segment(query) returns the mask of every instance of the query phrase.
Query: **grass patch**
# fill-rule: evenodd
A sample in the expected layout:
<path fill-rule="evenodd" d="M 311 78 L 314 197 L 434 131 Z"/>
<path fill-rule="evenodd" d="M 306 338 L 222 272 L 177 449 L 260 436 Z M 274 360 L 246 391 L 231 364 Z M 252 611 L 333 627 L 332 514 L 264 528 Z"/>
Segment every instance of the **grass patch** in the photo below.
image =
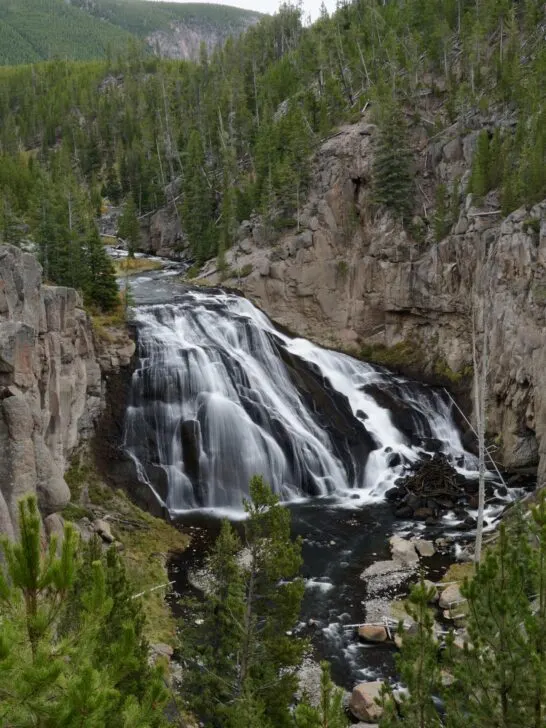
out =
<path fill-rule="evenodd" d="M 114 522 L 113 532 L 124 547 L 123 555 L 128 574 L 135 587 L 135 594 L 168 582 L 166 566 L 169 553 L 183 550 L 189 545 L 189 537 L 161 519 L 156 518 L 143 511 L 131 502 L 123 492 L 117 491 L 114 496 L 116 512 L 121 514 L 119 518 L 138 523 L 139 527 Z M 146 635 L 150 642 L 165 642 L 173 645 L 176 637 L 176 621 L 164 597 L 169 589 L 159 589 L 153 592 L 149 592 L 138 598 L 142 601 L 146 618 Z"/>
<path fill-rule="evenodd" d="M 473 562 L 459 562 L 452 564 L 442 578 L 441 582 L 445 583 L 454 582 L 462 583 L 465 578 L 472 578 L 474 574 L 474 566 Z"/>
<path fill-rule="evenodd" d="M 164 265 L 159 261 L 152 260 L 148 258 L 131 258 L 127 257 L 113 261 L 115 272 L 117 276 L 129 275 L 133 275 L 147 271 L 151 271 L 161 269 Z"/>
<path fill-rule="evenodd" d="M 465 365 L 460 371 L 455 371 L 450 368 L 445 359 L 438 359 L 434 365 L 434 370 L 435 374 L 444 379 L 446 379 L 452 383 L 457 384 L 463 380 L 472 376 L 473 374 L 473 367 L 470 365 Z"/>
<path fill-rule="evenodd" d="M 70 503 L 61 511 L 61 515 L 65 521 L 77 521 L 85 517 L 90 519 L 94 518 L 92 512 L 88 509 L 82 506 Z"/>
<path fill-rule="evenodd" d="M 101 239 L 104 245 L 115 246 L 117 245 L 118 240 L 116 236 L 105 235 L 101 235 Z"/>
<path fill-rule="evenodd" d="M 362 346 L 358 355 L 363 360 L 387 367 L 396 368 L 402 366 L 419 366 L 423 360 L 419 347 L 411 342 L 403 341 L 391 347 L 381 344 Z"/>
<path fill-rule="evenodd" d="M 77 521 L 85 517 L 91 519 L 108 516 L 113 535 L 123 546 L 122 556 L 135 593 L 145 592 L 156 586 L 167 584 L 168 578 L 166 566 L 169 553 L 183 550 L 189 545 L 189 537 L 161 519 L 155 518 L 132 503 L 126 494 L 120 490 L 115 491 L 105 484 L 89 461 L 83 460 L 71 465 L 65 476 L 73 501 L 61 513 L 66 520 Z M 144 594 L 141 598 L 146 618 L 146 636 L 150 642 L 164 642 L 175 645 L 176 621 L 165 599 L 168 587 Z M 86 505 L 79 504 L 85 490 L 87 494 Z"/>
<path fill-rule="evenodd" d="M 197 277 L 202 267 L 199 263 L 196 262 L 191 265 L 186 272 L 184 276 L 186 278 L 190 280 L 191 280 Z"/>

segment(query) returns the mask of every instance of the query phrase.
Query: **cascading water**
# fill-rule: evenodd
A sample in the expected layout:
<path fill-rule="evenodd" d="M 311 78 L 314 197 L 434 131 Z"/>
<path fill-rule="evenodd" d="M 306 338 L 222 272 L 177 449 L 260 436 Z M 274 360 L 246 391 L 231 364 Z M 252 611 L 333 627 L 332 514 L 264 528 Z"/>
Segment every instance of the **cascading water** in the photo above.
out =
<path fill-rule="evenodd" d="M 244 298 L 220 292 L 191 292 L 179 297 L 176 303 L 136 307 L 140 362 L 133 376 L 123 444 L 136 463 L 139 477 L 153 489 L 158 499 L 173 513 L 196 508 L 240 509 L 252 474 L 262 474 L 284 501 L 310 496 L 335 496 L 377 501 L 410 464 L 430 451 L 441 451 L 459 468 L 473 467 L 472 457 L 465 453 L 447 401 L 434 389 L 413 383 L 345 355 L 321 348 L 303 339 L 293 339 L 277 331 L 268 318 Z"/>

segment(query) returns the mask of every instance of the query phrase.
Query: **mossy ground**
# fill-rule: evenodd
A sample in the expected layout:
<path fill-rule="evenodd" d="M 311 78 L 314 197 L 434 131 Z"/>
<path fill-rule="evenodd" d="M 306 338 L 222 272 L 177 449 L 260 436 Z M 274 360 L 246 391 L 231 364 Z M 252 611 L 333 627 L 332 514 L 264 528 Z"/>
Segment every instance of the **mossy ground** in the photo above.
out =
<path fill-rule="evenodd" d="M 114 261 L 114 267 L 117 276 L 129 275 L 133 275 L 148 271 L 151 271 L 161 269 L 164 265 L 159 261 L 146 258 L 130 258 L 128 257 Z"/>
<path fill-rule="evenodd" d="M 168 588 L 148 591 L 155 586 L 167 584 L 168 578 L 166 566 L 169 553 L 183 550 L 188 546 L 189 537 L 161 519 L 155 518 L 132 503 L 122 490 L 115 491 L 103 483 L 93 466 L 86 458 L 80 463 L 74 463 L 67 472 L 65 477 L 71 491 L 73 502 L 66 507 L 61 515 L 67 520 L 77 521 L 84 517 L 90 518 L 108 516 L 113 535 L 123 546 L 122 552 L 128 574 L 133 584 L 135 595 L 145 591 L 141 598 L 147 619 L 146 634 L 150 642 L 165 642 L 173 645 L 176 637 L 176 621 L 165 599 Z"/>

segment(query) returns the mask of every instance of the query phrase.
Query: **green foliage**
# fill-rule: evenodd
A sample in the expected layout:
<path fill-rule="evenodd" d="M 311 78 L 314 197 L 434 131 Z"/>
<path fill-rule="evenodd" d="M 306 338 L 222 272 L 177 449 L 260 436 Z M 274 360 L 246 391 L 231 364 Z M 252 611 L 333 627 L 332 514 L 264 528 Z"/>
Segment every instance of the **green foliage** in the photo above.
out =
<path fill-rule="evenodd" d="M 376 146 L 373 165 L 373 195 L 376 204 L 384 206 L 391 210 L 396 216 L 407 222 L 411 217 L 413 205 L 414 184 L 411 169 L 412 157 L 409 147 L 405 122 L 401 110 L 392 104 L 386 102 L 382 108 L 379 123 L 379 133 Z"/>
<path fill-rule="evenodd" d="M 436 203 L 433 222 L 435 238 L 437 242 L 441 241 L 449 232 L 451 228 L 452 222 L 450 215 L 449 201 L 446 186 L 442 183 L 438 185 L 436 192 Z"/>
<path fill-rule="evenodd" d="M 20 542 L 3 541 L 4 562 L 0 574 L 0 712 L 2 724 L 8 726 L 74 727 L 82 725 L 82 715 L 86 726 L 99 728 L 109 723 L 122 726 L 139 725 L 157 728 L 166 724 L 162 711 L 167 697 L 160 675 L 147 666 L 145 644 L 141 638 L 143 617 L 131 596 L 121 563 L 113 551 L 104 558 L 98 543 L 88 545 L 83 559 L 78 555 L 76 537 L 71 524 L 66 524 L 61 544 L 54 536 L 44 551 L 36 498 L 29 498 L 20 502 L 19 517 Z M 135 722 L 127 723 L 129 714 Z"/>
<path fill-rule="evenodd" d="M 294 712 L 294 720 L 295 728 L 348 728 L 349 724 L 343 705 L 343 690 L 336 688 L 330 677 L 330 668 L 328 662 L 321 662 L 321 688 L 320 703 L 317 708 L 309 704 L 305 698 L 296 708 Z"/>
<path fill-rule="evenodd" d="M 105 60 L 82 63 L 61 60 L 0 70 L 0 237 L 5 241 L 37 246 L 49 280 L 82 288 L 89 273 L 85 240 L 104 197 L 116 205 L 131 194 L 140 215 L 177 203 L 184 233 L 198 262 L 218 254 L 221 269 L 237 224 L 257 212 L 263 215 L 263 237 L 271 241 L 285 228 L 297 225 L 310 180 L 310 154 L 320 140 L 343 122 L 360 118 L 359 111 L 370 101 L 379 126 L 371 186 L 375 201 L 409 224 L 414 206 L 413 174 L 408 120 L 423 115 L 422 96 L 446 86 L 434 123 L 442 130 L 444 106 L 456 119 L 479 106 L 502 120 L 502 132 L 493 128 L 479 135 L 470 186 L 477 197 L 499 188 L 503 213 L 540 200 L 546 193 L 546 109 L 543 104 L 542 81 L 546 73 L 546 54 L 540 30 L 545 11 L 539 0 L 524 3 L 435 0 L 398 3 L 364 0 L 345 4 L 329 18 L 325 13 L 309 28 L 302 26 L 300 8 L 286 5 L 210 54 L 203 48 L 198 63 L 161 60 L 148 55 L 139 44 L 112 43 L 115 53 L 104 51 Z M 6 16 L 21 15 L 23 26 L 37 22 L 41 34 L 48 34 L 46 21 L 29 11 L 31 1 L 43 9 L 48 2 L 66 18 L 81 17 L 100 24 L 106 37 L 113 27 L 143 37 L 151 27 L 166 27 L 178 18 L 188 23 L 225 24 L 223 32 L 248 17 L 233 9 L 121 0 L 24 0 L 20 3 L 0 0 L 0 26 Z M 437 238 L 458 215 L 459 195 L 440 191 L 434 223 Z M 24 55 L 27 46 L 20 35 L 9 46 Z M 77 225 L 70 226 L 67 201 L 71 198 Z M 347 234 L 360 222 L 351 214 L 347 216 Z M 419 239 L 425 239 L 423 224 L 409 230 Z M 503 124 L 508 114 L 518 125 Z M 87 54 L 85 41 L 77 47 Z"/>
<path fill-rule="evenodd" d="M 394 728 L 401 725 L 407 728 L 439 728 L 442 724 L 433 702 L 433 696 L 438 694 L 440 683 L 440 667 L 438 659 L 438 646 L 433 632 L 434 618 L 428 606 L 434 592 L 434 587 L 428 588 L 422 579 L 420 583 L 413 587 L 405 606 L 406 613 L 415 621 L 416 631 L 411 634 L 405 632 L 401 623 L 399 633 L 403 638 L 403 648 L 397 659 L 397 666 L 403 683 L 407 690 L 396 706 L 390 687 L 386 683 L 382 698 L 385 710 L 380 724 L 381 728 Z"/>
<path fill-rule="evenodd" d="M 529 728 L 542 728 L 546 718 L 546 494 L 542 493 L 537 504 L 525 516 L 521 511 L 513 513 L 507 523 L 501 525 L 497 543 L 487 551 L 471 577 L 465 576 L 461 592 L 468 601 L 466 621 L 467 634 L 463 648 L 456 646 L 453 634 L 448 635 L 442 659 L 433 634 L 433 620 L 427 604 L 431 597 L 423 583 L 412 590 L 407 610 L 416 622 L 416 630 L 411 634 L 404 632 L 401 650 L 397 663 L 403 683 L 408 689 L 407 695 L 396 705 L 387 686 L 383 696 L 385 711 L 380 723 L 381 728 L 400 726 L 423 728 L 445 725 L 449 728 L 508 728 L 524 725 Z M 441 698 L 445 707 L 445 715 L 441 720 L 433 705 L 433 696 Z M 442 674 L 450 679 L 441 680 Z"/>
<path fill-rule="evenodd" d="M 244 505 L 249 517 L 245 523 L 244 542 L 240 540 L 228 522 L 224 523 L 208 563 L 211 585 L 203 610 L 202 622 L 196 626 L 187 626 L 182 648 L 192 669 L 184 686 L 190 704 L 209 726 L 237 728 L 250 725 L 256 728 L 292 726 L 289 707 L 296 687 L 295 669 L 301 661 L 305 643 L 291 634 L 298 619 L 304 585 L 298 575 L 301 564 L 301 543 L 290 538 L 290 512 L 281 506 L 261 477 L 255 476 L 250 483 L 251 500 Z M 245 559 L 237 557 L 244 543 Z"/>
<path fill-rule="evenodd" d="M 143 0 L 72 0 L 19 0 L 15 3 L 8 0 L 0 0 L 0 65 L 26 63 L 53 58 L 68 58 L 76 60 L 87 60 L 103 58 L 137 43 L 137 38 L 144 41 L 156 30 L 170 31 L 172 23 L 181 22 L 192 32 L 208 32 L 224 39 L 243 30 L 249 22 L 257 18 L 258 14 L 235 8 L 218 5 L 179 4 L 171 2 L 155 2 L 151 5 Z"/>
<path fill-rule="evenodd" d="M 137 215 L 137 208 L 132 194 L 130 194 L 123 208 L 123 211 L 118 224 L 118 235 L 126 241 L 128 254 L 131 259 L 134 255 L 140 244 L 140 227 Z"/>

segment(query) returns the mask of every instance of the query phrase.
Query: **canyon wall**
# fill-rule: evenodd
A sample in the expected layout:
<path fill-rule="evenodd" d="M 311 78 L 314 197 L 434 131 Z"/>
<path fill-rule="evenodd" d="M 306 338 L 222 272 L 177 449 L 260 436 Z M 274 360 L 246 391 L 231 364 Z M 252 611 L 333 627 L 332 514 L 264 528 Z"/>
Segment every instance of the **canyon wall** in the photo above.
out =
<path fill-rule="evenodd" d="M 25 494 L 36 493 L 43 516 L 62 510 L 70 501 L 70 492 L 64 478 L 70 455 L 81 441 L 91 436 L 104 402 L 104 377 L 121 366 L 128 365 L 134 351 L 134 344 L 124 335 L 97 350 L 91 322 L 83 308 L 79 294 L 71 288 L 42 285 L 42 269 L 34 257 L 13 246 L 0 246 L 0 533 L 14 535 L 16 529 L 18 501 Z"/>
<path fill-rule="evenodd" d="M 460 194 L 458 218 L 454 220 L 449 234 L 439 242 L 417 234 L 433 216 L 434 191 L 439 182 L 465 190 L 478 131 L 488 125 L 480 118 L 472 131 L 451 128 L 443 137 L 431 139 L 425 128 L 413 129 L 412 145 L 415 152 L 415 177 L 420 209 L 412 222 L 413 237 L 387 214 L 371 212 L 370 193 L 375 127 L 364 119 L 359 124 L 348 125 L 324 142 L 316 155 L 309 197 L 299 216 L 299 228 L 268 242 L 259 218 L 242 223 L 237 242 L 228 255 L 228 277 L 220 276 L 212 262 L 202 274 L 209 281 L 239 288 L 281 325 L 325 345 L 352 351 L 428 379 L 453 384 L 463 381 L 468 400 L 471 384 L 473 319 L 479 359 L 487 338 L 488 362 L 487 393 L 488 432 L 500 462 L 507 467 L 539 467 L 539 482 L 546 484 L 546 202 L 515 212 L 503 220 L 496 194 L 491 192 L 478 208 L 471 197 Z M 403 367 L 407 357 L 412 367 Z"/>

